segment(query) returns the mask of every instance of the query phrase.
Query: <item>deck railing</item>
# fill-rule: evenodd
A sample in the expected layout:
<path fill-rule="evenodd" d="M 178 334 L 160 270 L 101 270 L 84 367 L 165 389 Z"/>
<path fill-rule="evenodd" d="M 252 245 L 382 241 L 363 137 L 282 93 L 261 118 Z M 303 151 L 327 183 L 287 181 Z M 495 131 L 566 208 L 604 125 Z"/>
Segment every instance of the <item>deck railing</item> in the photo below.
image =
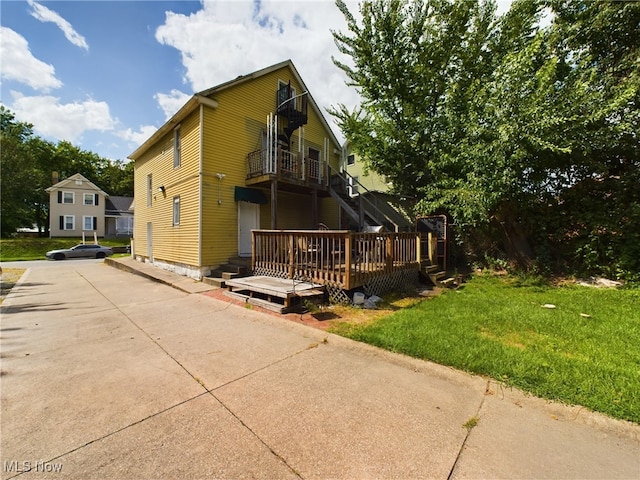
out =
<path fill-rule="evenodd" d="M 275 175 L 280 179 L 287 180 L 301 184 L 316 184 L 326 186 L 328 177 L 326 164 L 321 160 L 301 156 L 291 151 L 279 148 L 276 154 L 271 157 L 268 154 L 268 150 L 264 149 L 251 152 L 247 155 L 247 178 L 250 179 L 266 175 Z"/>
<path fill-rule="evenodd" d="M 418 270 L 420 266 L 420 237 L 418 233 L 360 233 L 348 231 L 319 230 L 309 231 L 253 230 L 252 271 L 283 278 L 304 279 L 320 284 L 336 284 L 347 290 L 359 287 L 375 276 L 394 273 L 400 270 Z"/>

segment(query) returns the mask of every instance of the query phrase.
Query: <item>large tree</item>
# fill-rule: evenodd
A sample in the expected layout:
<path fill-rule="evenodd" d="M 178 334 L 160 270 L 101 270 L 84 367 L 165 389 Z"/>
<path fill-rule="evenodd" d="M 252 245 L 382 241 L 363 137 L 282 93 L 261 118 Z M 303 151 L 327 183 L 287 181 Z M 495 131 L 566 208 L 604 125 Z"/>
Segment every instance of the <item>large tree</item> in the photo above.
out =
<path fill-rule="evenodd" d="M 483 230 L 485 237 L 500 238 L 504 252 L 522 266 L 553 251 L 552 242 L 564 244 L 569 231 L 548 228 L 561 222 L 558 204 L 584 181 L 599 178 L 616 165 L 638 166 L 638 5 L 616 2 L 515 0 L 507 14 L 497 17 L 493 1 L 415 0 L 372 1 L 361 4 L 361 20 L 357 20 L 340 0 L 336 2 L 347 20 L 348 33 L 333 32 L 340 51 L 352 58 L 349 65 L 336 61 L 362 96 L 362 104 L 353 112 L 340 105 L 333 111 L 347 138 L 375 170 L 390 177 L 399 193 L 415 196 L 417 213 L 448 212 L 463 232 Z M 551 10 L 553 21 L 546 29 L 538 26 L 545 7 Z M 633 235 L 633 227 L 626 227 L 625 236 Z"/>
<path fill-rule="evenodd" d="M 0 143 L 1 147 L 0 168 L 2 220 L 1 233 L 5 237 L 15 233 L 18 228 L 37 226 L 40 233 L 44 235 L 48 229 L 49 195 L 46 190 L 53 182 L 53 172 L 57 173 L 60 181 L 76 173 L 80 173 L 108 193 L 112 195 L 133 196 L 133 164 L 120 161 L 110 161 L 92 152 L 83 150 L 66 141 L 61 141 L 56 144 L 45 140 L 35 135 L 31 124 L 17 121 L 14 114 L 0 104 Z"/>

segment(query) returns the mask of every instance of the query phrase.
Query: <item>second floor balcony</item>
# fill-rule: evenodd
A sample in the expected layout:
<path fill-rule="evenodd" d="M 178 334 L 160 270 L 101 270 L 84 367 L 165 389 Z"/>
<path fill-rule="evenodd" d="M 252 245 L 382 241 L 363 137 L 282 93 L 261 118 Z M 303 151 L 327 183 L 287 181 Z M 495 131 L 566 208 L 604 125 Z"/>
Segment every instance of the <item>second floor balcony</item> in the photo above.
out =
<path fill-rule="evenodd" d="M 250 152 L 247 156 L 247 172 L 246 185 L 256 185 L 269 182 L 274 179 L 285 184 L 301 186 L 323 190 L 328 189 L 328 170 L 326 162 L 283 149 L 279 148 L 274 150 L 263 149 Z"/>

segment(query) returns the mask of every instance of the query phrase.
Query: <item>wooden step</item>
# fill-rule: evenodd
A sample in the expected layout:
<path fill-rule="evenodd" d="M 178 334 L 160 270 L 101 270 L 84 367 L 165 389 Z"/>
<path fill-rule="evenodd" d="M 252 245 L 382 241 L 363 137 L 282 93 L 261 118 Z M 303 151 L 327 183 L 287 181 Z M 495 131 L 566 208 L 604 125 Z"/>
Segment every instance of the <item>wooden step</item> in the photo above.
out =
<path fill-rule="evenodd" d="M 221 288 L 225 288 L 226 284 L 224 279 L 219 277 L 206 276 L 202 278 L 203 283 Z"/>

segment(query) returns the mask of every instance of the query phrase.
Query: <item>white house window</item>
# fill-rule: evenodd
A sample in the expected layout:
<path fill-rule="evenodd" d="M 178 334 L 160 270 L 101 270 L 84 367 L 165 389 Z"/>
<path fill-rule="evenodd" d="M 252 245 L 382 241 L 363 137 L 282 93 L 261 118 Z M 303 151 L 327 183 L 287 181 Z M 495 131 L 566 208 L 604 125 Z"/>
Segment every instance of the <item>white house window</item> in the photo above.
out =
<path fill-rule="evenodd" d="M 96 224 L 96 217 L 88 216 L 83 216 L 83 230 L 88 231 L 96 230 L 97 225 Z"/>
<path fill-rule="evenodd" d="M 64 230 L 74 230 L 75 228 L 75 216 L 71 215 L 65 215 L 64 218 Z"/>
<path fill-rule="evenodd" d="M 348 179 L 349 191 L 350 196 L 354 196 L 358 194 L 359 190 L 358 177 L 356 176 L 353 177 L 349 177 Z"/>
<path fill-rule="evenodd" d="M 95 197 L 94 194 L 90 194 L 87 193 L 83 194 L 83 204 L 93 206 L 94 204 Z"/>
<path fill-rule="evenodd" d="M 180 167 L 181 163 L 181 128 L 178 126 L 174 131 L 174 159 L 173 164 L 174 168 Z"/>
<path fill-rule="evenodd" d="M 355 161 L 355 157 L 352 153 L 351 155 L 348 155 L 347 160 L 347 165 L 354 165 Z"/>
<path fill-rule="evenodd" d="M 153 196 L 152 187 L 152 174 L 148 174 L 147 177 L 147 206 L 151 206 L 152 204 L 152 194 Z"/>
<path fill-rule="evenodd" d="M 62 203 L 67 204 L 74 204 L 74 192 L 62 192 Z"/>
<path fill-rule="evenodd" d="M 176 226 L 180 224 L 180 196 L 177 196 L 173 198 L 173 225 Z"/>

